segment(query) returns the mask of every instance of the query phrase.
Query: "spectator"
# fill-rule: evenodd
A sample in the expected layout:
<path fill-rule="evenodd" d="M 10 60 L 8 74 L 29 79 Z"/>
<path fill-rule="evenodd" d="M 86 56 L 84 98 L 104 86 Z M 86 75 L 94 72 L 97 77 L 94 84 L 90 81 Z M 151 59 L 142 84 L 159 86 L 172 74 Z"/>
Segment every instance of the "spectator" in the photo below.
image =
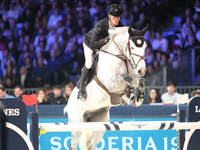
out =
<path fill-rule="evenodd" d="M 14 78 L 13 80 L 12 76 L 7 76 L 3 78 L 3 83 L 6 89 L 7 88 L 13 88 L 15 86 L 14 82 Z"/>
<path fill-rule="evenodd" d="M 49 18 L 48 23 L 48 28 L 55 28 L 60 20 L 62 20 L 62 17 L 59 13 L 59 9 L 58 8 L 54 8 L 52 13 Z"/>
<path fill-rule="evenodd" d="M 11 19 L 18 19 L 19 15 L 19 9 L 18 11 L 16 3 L 12 2 L 10 6 L 10 8 L 8 12 L 7 17 Z"/>
<path fill-rule="evenodd" d="M 186 19 L 182 26 L 181 31 L 183 38 L 184 39 L 188 38 L 187 37 L 190 33 L 191 32 L 196 32 L 196 28 L 195 25 L 190 17 L 188 17 L 190 16 L 186 17 Z"/>
<path fill-rule="evenodd" d="M 2 80 L 3 76 L 3 69 L 0 67 L 0 80 Z M 0 65 L 1 67 L 1 59 L 0 61 Z"/>
<path fill-rule="evenodd" d="M 74 87 L 74 84 L 71 82 L 67 84 L 66 85 L 64 89 L 64 94 L 63 94 L 66 102 L 68 103 L 68 100 L 71 93 Z"/>
<path fill-rule="evenodd" d="M 151 51 L 153 50 L 149 47 L 146 48 L 145 57 L 145 61 L 147 65 L 149 65 L 153 63 L 154 59 L 153 51 Z"/>
<path fill-rule="evenodd" d="M 154 70 L 153 65 L 151 64 L 147 66 L 147 72 L 145 73 L 149 74 L 152 74 Z"/>
<path fill-rule="evenodd" d="M 38 104 L 48 104 L 46 92 L 47 91 L 43 88 L 39 88 L 36 93 L 37 101 Z"/>
<path fill-rule="evenodd" d="M 157 31 L 155 34 L 155 37 L 152 42 L 152 46 L 153 50 L 159 50 L 163 52 L 167 52 L 168 50 L 168 40 L 167 39 L 162 37 L 160 32 Z"/>
<path fill-rule="evenodd" d="M 192 97 L 199 96 L 200 96 L 200 89 L 196 89 L 198 90 L 194 90 L 192 93 Z"/>
<path fill-rule="evenodd" d="M 16 69 L 12 62 L 9 60 L 7 60 L 5 68 L 7 70 L 4 70 L 4 74 L 3 81 L 5 88 L 12 88 L 18 84 L 18 80 L 19 81 L 17 76 L 16 73 Z"/>
<path fill-rule="evenodd" d="M 48 61 L 48 63 L 47 70 L 51 77 L 50 79 L 51 83 L 51 84 L 55 84 L 53 83 L 58 84 L 60 82 L 60 78 L 59 78 L 61 67 L 62 67 L 61 62 L 56 53 L 57 50 L 56 49 L 52 49 L 50 52 L 50 57 Z"/>
<path fill-rule="evenodd" d="M 131 14 L 130 16 L 128 10 L 123 8 L 124 12 L 123 10 L 121 21 L 123 24 L 127 26 L 132 24 L 133 22 L 133 17 Z"/>
<path fill-rule="evenodd" d="M 53 91 L 53 95 L 52 96 L 48 98 L 48 102 L 51 104 L 64 104 L 68 103 L 66 102 L 64 97 L 62 95 L 62 91 L 60 86 L 56 85 L 55 87 L 54 85 Z"/>
<path fill-rule="evenodd" d="M 22 102 L 23 98 L 22 96 L 23 94 L 23 88 L 20 86 L 18 85 L 14 87 L 14 95 L 17 99 L 18 97 Z"/>
<path fill-rule="evenodd" d="M 161 56 L 160 65 L 164 65 L 168 64 L 168 54 L 164 53 L 162 53 Z"/>
<path fill-rule="evenodd" d="M 12 57 L 8 50 L 4 50 L 3 53 L 3 55 L 1 64 L 1 68 L 5 69 L 6 65 L 7 67 L 7 62 L 10 61 L 9 63 L 13 65 L 14 67 L 15 63 L 15 60 L 13 56 Z"/>
<path fill-rule="evenodd" d="M 8 94 L 7 95 L 6 89 L 2 86 L 4 85 L 0 84 L 0 98 L 15 98 L 15 97 Z"/>
<path fill-rule="evenodd" d="M 153 62 L 153 66 L 154 70 L 156 70 L 160 68 L 160 64 L 158 60 L 156 60 Z"/>
<path fill-rule="evenodd" d="M 22 66 L 20 69 L 19 73 L 19 77 L 18 77 L 20 81 L 20 85 L 23 87 L 31 87 L 31 81 L 30 76 L 31 78 L 30 74 L 25 66 Z"/>
<path fill-rule="evenodd" d="M 0 99 L 5 98 L 5 88 L 4 87 L 0 87 Z"/>
<path fill-rule="evenodd" d="M 53 95 L 53 91 L 50 85 L 51 84 L 44 84 L 43 88 L 45 89 L 45 94 L 46 92 L 47 99 Z"/>
<path fill-rule="evenodd" d="M 168 82 L 167 86 L 166 89 L 167 87 L 167 92 L 165 93 L 161 96 L 162 102 L 164 104 L 177 104 L 177 99 L 178 93 L 176 91 L 176 84 L 173 82 Z"/>
<path fill-rule="evenodd" d="M 44 61 L 43 57 L 39 57 L 37 60 L 36 65 L 33 69 L 31 74 L 33 79 L 35 79 L 34 83 L 33 81 L 33 86 L 36 87 L 40 87 L 44 85 L 48 81 L 50 72 L 47 70 L 47 65 L 44 64 L 45 61 Z"/>
<path fill-rule="evenodd" d="M 149 95 L 149 96 L 147 100 L 147 104 L 157 103 L 161 103 L 161 98 L 160 98 L 158 90 L 154 88 L 152 88 L 151 90 L 150 88 Z"/>
<path fill-rule="evenodd" d="M 194 6 L 195 12 L 198 12 L 199 14 L 200 10 L 200 4 L 199 0 L 195 0 L 195 2 Z"/>

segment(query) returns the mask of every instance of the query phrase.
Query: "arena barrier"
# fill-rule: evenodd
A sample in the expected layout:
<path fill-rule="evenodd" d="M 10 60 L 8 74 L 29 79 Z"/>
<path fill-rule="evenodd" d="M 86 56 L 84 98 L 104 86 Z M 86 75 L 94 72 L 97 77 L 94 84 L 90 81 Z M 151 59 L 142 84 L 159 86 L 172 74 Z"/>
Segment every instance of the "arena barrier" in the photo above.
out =
<path fill-rule="evenodd" d="M 78 131 L 82 130 L 99 131 L 116 131 L 145 130 L 177 130 L 178 149 L 181 150 L 197 150 L 200 146 L 200 129 L 200 97 L 193 97 L 188 104 L 187 115 L 187 120 L 191 121 L 189 122 L 185 122 L 185 111 L 181 110 L 177 112 L 177 122 L 173 121 L 152 121 L 124 122 L 114 122 L 110 123 L 106 122 L 101 122 L 79 123 L 73 123 L 67 124 L 59 123 L 40 123 L 39 125 L 40 131 L 41 133 L 52 132 L 63 132 Z"/>
<path fill-rule="evenodd" d="M 51 123 L 40 123 L 40 129 L 42 133 L 49 132 L 61 132 L 80 131 L 86 130 L 95 131 L 119 131 L 138 130 L 181 130 L 196 129 L 200 129 L 200 122 L 184 122 L 166 121 L 138 121 L 134 122 L 114 122 L 112 123 L 102 122 L 78 123 L 73 123 L 67 124 L 59 123 L 61 124 Z"/>
<path fill-rule="evenodd" d="M 200 121 L 199 123 L 200 117 L 200 97 L 195 97 L 188 102 L 187 119 L 191 122 L 160 121 L 148 121 L 140 122 L 142 121 L 134 122 L 114 122 L 110 123 L 106 122 L 94 123 L 80 123 L 62 124 L 42 123 L 38 124 L 38 113 L 31 113 L 31 120 L 29 128 L 30 128 L 30 138 L 32 142 L 31 143 L 27 135 L 27 118 L 26 109 L 23 103 L 17 99 L 4 99 L 0 100 L 4 105 L 3 111 L 5 115 L 5 118 L 1 116 L 1 125 L 5 120 L 5 128 L 2 124 L 0 127 L 0 131 L 2 131 L 0 137 L 0 143 L 3 143 L 0 148 L 4 150 L 11 150 L 15 149 L 26 150 L 39 150 L 39 135 L 38 128 L 40 131 L 40 133 L 53 132 L 64 132 L 78 130 L 86 130 L 103 131 L 134 130 L 178 130 L 178 144 L 179 142 L 178 149 L 181 150 L 195 150 L 199 149 L 200 145 Z M 182 121 L 186 120 L 185 119 L 185 114 L 180 111 L 180 115 L 177 116 L 184 118 Z M 185 131 L 180 134 L 179 131 Z"/>
<path fill-rule="evenodd" d="M 27 134 L 27 115 L 26 108 L 23 102 L 18 99 L 14 98 L 12 99 L 0 99 L 0 105 L 1 105 L 0 109 L 2 113 L 1 112 L 0 121 L 0 134 L 1 132 L 0 139 L 0 150 L 15 150 L 13 149 L 22 150 L 34 150 L 33 144 L 32 143 L 29 138 Z"/>

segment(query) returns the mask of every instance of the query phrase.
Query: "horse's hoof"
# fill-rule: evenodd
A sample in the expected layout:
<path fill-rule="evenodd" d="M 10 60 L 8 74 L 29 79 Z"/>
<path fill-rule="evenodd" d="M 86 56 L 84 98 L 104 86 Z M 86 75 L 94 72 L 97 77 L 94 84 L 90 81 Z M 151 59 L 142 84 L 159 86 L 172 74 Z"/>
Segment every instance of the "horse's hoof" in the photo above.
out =
<path fill-rule="evenodd" d="M 80 96 L 78 96 L 78 100 L 85 101 L 86 101 L 86 97 Z"/>
<path fill-rule="evenodd" d="M 87 95 L 87 93 L 83 91 L 79 91 L 78 96 L 78 100 L 85 101 L 86 101 Z"/>
<path fill-rule="evenodd" d="M 120 103 L 123 105 L 125 105 L 129 103 L 129 98 L 124 94 L 120 99 Z"/>
<path fill-rule="evenodd" d="M 84 100 L 85 102 L 87 98 L 86 97 L 86 96 L 78 96 L 78 100 L 80 100 L 84 102 Z"/>
<path fill-rule="evenodd" d="M 78 98 L 78 100 L 83 101 L 83 102 L 86 101 L 86 98 Z"/>
<path fill-rule="evenodd" d="M 138 107 L 142 105 L 144 100 L 143 98 L 139 98 L 139 100 L 137 97 L 135 98 L 131 101 L 131 103 L 134 107 Z"/>

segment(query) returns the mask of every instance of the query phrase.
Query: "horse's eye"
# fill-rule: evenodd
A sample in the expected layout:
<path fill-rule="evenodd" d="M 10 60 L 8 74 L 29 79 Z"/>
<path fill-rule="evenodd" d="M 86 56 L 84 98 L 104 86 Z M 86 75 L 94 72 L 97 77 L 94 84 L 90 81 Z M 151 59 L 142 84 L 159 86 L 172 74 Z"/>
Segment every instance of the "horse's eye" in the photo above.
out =
<path fill-rule="evenodd" d="M 142 47 L 144 42 L 144 39 L 142 38 L 132 38 L 133 43 L 138 47 Z"/>
<path fill-rule="evenodd" d="M 138 45 L 141 45 L 142 44 L 142 40 L 141 39 L 137 39 L 136 41 Z"/>

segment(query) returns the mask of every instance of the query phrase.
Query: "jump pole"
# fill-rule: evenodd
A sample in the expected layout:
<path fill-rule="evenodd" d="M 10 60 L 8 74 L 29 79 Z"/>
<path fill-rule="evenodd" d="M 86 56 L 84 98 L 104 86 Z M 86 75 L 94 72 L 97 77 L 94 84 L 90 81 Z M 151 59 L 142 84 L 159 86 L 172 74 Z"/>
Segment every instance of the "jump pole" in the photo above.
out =
<path fill-rule="evenodd" d="M 200 122 L 185 122 L 167 121 L 139 121 L 135 122 L 116 122 L 110 123 L 106 122 L 102 122 L 76 123 L 71 123 L 67 124 L 61 123 L 40 123 L 39 126 L 40 130 L 42 133 L 49 132 L 62 132 L 81 131 L 85 130 L 94 131 L 117 131 L 117 130 L 121 131 L 140 130 L 179 130 L 196 129 L 200 129 Z"/>

